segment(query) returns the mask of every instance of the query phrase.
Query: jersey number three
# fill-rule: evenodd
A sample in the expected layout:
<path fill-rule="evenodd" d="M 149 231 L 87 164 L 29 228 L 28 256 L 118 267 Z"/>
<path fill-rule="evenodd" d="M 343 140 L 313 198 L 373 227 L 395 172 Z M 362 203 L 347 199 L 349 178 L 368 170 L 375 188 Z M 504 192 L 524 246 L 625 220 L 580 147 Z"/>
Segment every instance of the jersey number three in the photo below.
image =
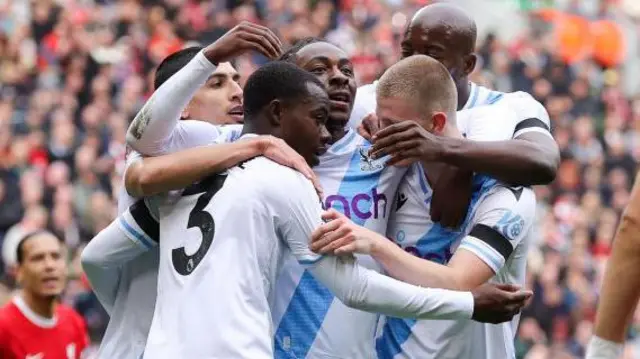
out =
<path fill-rule="evenodd" d="M 202 240 L 200 245 L 196 252 L 188 256 L 183 246 L 172 250 L 172 263 L 175 270 L 180 274 L 185 276 L 191 274 L 195 269 L 199 265 L 210 248 L 215 234 L 215 223 L 212 215 L 208 212 L 204 210 L 207 206 L 213 197 L 220 189 L 226 179 L 226 175 L 216 175 L 188 188 L 184 191 L 183 196 L 192 195 L 202 193 L 198 198 L 195 206 L 190 213 L 188 218 L 187 229 L 195 227 L 200 229 L 202 236 Z"/>

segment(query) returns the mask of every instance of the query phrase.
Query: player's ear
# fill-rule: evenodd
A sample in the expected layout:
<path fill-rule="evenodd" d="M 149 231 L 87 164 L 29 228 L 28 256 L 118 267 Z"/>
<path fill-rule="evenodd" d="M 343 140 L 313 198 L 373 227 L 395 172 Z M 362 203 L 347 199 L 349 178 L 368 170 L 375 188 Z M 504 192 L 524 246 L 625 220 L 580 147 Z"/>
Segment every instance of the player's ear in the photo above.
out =
<path fill-rule="evenodd" d="M 432 131 L 429 132 L 439 135 L 441 135 L 442 134 L 446 125 L 447 120 L 447 116 L 445 113 L 441 112 L 437 112 L 432 115 Z"/>
<path fill-rule="evenodd" d="M 267 115 L 272 126 L 277 127 L 281 125 L 283 111 L 284 109 L 283 103 L 277 99 L 273 99 L 267 106 Z"/>
<path fill-rule="evenodd" d="M 470 54 L 464 57 L 464 71 L 466 75 L 468 75 L 472 73 L 476 66 L 477 60 L 477 56 L 474 54 Z"/>

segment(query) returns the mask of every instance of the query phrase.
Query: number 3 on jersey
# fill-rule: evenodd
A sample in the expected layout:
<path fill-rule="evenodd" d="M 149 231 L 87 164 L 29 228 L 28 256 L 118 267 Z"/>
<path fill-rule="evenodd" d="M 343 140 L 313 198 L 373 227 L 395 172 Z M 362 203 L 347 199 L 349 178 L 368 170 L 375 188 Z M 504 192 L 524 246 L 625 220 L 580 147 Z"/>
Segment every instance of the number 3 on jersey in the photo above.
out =
<path fill-rule="evenodd" d="M 205 192 L 199 196 L 195 206 L 190 213 L 188 218 L 187 229 L 196 227 L 200 229 L 202 236 L 202 240 L 200 245 L 196 252 L 191 255 L 187 255 L 184 247 L 176 248 L 172 250 L 172 263 L 175 270 L 180 274 L 185 276 L 191 274 L 195 269 L 199 265 L 210 248 L 215 234 L 215 222 L 212 215 L 208 212 L 204 210 L 207 206 L 213 197 L 220 189 L 226 180 L 226 176 L 220 175 L 216 175 L 186 189 L 183 196 Z"/>

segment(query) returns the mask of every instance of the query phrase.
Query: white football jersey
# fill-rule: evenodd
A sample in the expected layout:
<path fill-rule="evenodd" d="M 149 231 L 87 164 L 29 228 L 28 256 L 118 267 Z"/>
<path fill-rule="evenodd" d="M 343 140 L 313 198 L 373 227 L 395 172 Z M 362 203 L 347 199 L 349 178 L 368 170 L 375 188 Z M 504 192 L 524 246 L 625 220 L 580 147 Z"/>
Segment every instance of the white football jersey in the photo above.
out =
<path fill-rule="evenodd" d="M 498 283 L 512 283 L 524 286 L 530 228 L 535 216 L 535 196 L 530 188 L 510 187 L 484 176 L 475 176 L 472 200 L 466 220 L 459 230 L 450 230 L 430 221 L 429 214 L 431 191 L 420 167 L 415 165 L 407 176 L 417 177 L 418 186 L 411 185 L 411 181 L 403 182 L 399 188 L 397 201 L 389 225 L 389 237 L 408 252 L 421 258 L 445 264 L 460 247 L 472 252 L 493 269 L 496 274 L 491 281 Z M 474 359 L 515 358 L 514 342 L 519 316 L 509 322 L 496 325 L 479 323 L 468 320 L 420 321 L 387 317 L 376 341 L 378 358 L 447 359 Z"/>
<path fill-rule="evenodd" d="M 157 279 L 159 256 L 157 246 L 149 245 L 146 251 L 138 256 L 133 260 L 121 265 L 116 283 L 115 293 L 115 299 L 113 303 L 102 303 L 106 307 L 110 307 L 110 319 L 98 353 L 98 358 L 103 359 L 129 357 L 138 358 L 142 356 L 153 317 L 157 287 Z M 173 142 L 178 147 L 164 148 L 163 152 L 169 153 L 188 148 L 211 144 L 218 136 L 233 140 L 240 136 L 242 126 L 235 125 L 218 127 L 197 121 L 182 121 L 186 133 L 199 133 L 204 135 L 182 137 L 189 142 Z M 122 214 L 138 200 L 128 194 L 122 185 L 118 200 L 118 213 Z M 127 157 L 126 168 L 143 157 L 138 153 L 132 150 Z M 144 199 L 151 213 L 157 216 L 156 197 Z M 202 132 L 202 128 L 207 128 L 206 132 Z M 93 288 L 97 292 L 101 288 Z M 192 128 L 191 124 L 198 124 Z"/>
<path fill-rule="evenodd" d="M 173 203 L 168 202 L 160 207 L 161 225 L 160 262 L 157 303 L 144 357 L 152 359 L 245 358 L 250 359 L 273 358 L 273 331 L 270 307 L 278 270 L 286 253 L 291 253 L 299 264 L 310 264 L 322 257 L 311 252 L 308 246 L 309 235 L 320 222 L 321 208 L 319 200 L 310 183 L 299 174 L 262 157 L 260 157 L 228 170 L 227 174 L 215 175 L 185 189 L 179 199 Z"/>
<path fill-rule="evenodd" d="M 273 318 L 275 325 L 275 358 L 370 358 L 374 356 L 374 335 L 380 315 L 349 308 L 335 298 L 333 294 L 290 256 L 285 258 L 283 274 L 278 277 L 276 295 L 273 311 Z M 347 216 L 355 223 L 384 235 L 398 185 L 407 169 L 396 167 L 384 167 L 385 158 L 372 161 L 368 154 L 371 144 L 353 130 L 349 130 L 345 136 L 330 147 L 327 153 L 320 157 L 320 164 L 314 168 L 324 190 L 324 208 L 334 208 Z M 358 256 L 359 263 L 368 268 L 380 271 L 380 266 L 369 256 Z"/>

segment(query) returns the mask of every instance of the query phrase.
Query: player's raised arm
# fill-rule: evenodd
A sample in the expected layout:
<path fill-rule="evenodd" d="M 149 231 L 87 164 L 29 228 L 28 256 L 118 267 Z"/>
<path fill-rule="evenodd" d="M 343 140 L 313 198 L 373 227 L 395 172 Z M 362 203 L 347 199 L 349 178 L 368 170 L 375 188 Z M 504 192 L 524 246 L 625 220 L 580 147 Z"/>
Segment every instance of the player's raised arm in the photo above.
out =
<path fill-rule="evenodd" d="M 282 190 L 275 192 L 269 200 L 281 204 L 281 213 L 286 213 L 287 219 L 282 227 L 282 236 L 302 266 L 307 266 L 312 275 L 331 290 L 345 305 L 358 309 L 399 317 L 406 317 L 424 319 L 484 318 L 488 322 L 496 323 L 510 320 L 518 311 L 531 293 L 504 291 L 498 288 L 484 288 L 474 293 L 431 288 L 424 288 L 404 283 L 360 266 L 353 257 L 322 256 L 311 252 L 309 248 L 309 240 L 314 229 L 321 224 L 321 208 L 311 185 L 302 176 L 297 176 L 296 180 L 290 181 L 283 179 Z"/>
<path fill-rule="evenodd" d="M 180 143 L 188 142 L 188 136 L 194 136 L 198 138 L 207 137 L 207 127 L 213 127 L 204 123 L 193 124 L 196 130 L 188 130 L 181 124 L 180 119 L 187 105 L 198 89 L 204 85 L 220 62 L 226 61 L 238 55 L 251 50 L 255 50 L 271 58 L 276 58 L 281 53 L 281 44 L 275 35 L 268 29 L 259 25 L 243 22 L 231 30 L 218 40 L 201 51 L 185 66 L 174 75 L 168 78 L 155 92 L 136 116 L 129 128 L 127 135 L 127 143 L 135 150 L 145 155 L 153 156 L 163 154 L 180 148 Z"/>
<path fill-rule="evenodd" d="M 142 199 L 134 204 L 92 239 L 84 249 L 81 255 L 81 261 L 83 269 L 96 295 L 106 311 L 110 314 L 114 304 L 122 265 L 154 247 L 158 245 L 159 233 L 159 224 L 150 212 L 144 200 Z"/>

